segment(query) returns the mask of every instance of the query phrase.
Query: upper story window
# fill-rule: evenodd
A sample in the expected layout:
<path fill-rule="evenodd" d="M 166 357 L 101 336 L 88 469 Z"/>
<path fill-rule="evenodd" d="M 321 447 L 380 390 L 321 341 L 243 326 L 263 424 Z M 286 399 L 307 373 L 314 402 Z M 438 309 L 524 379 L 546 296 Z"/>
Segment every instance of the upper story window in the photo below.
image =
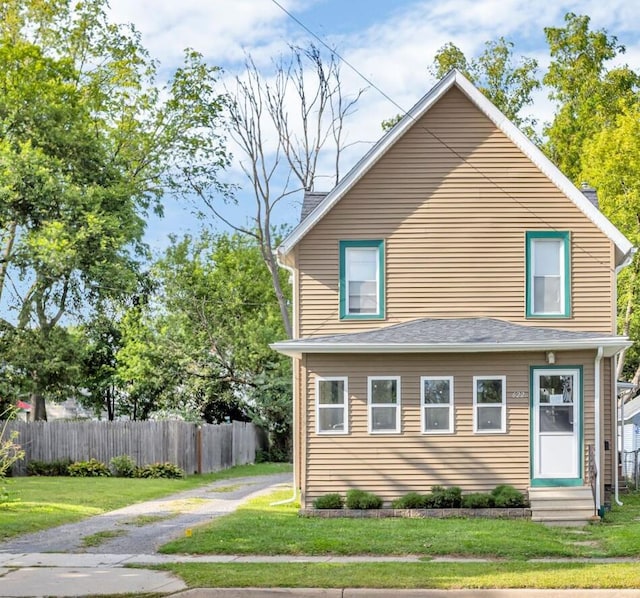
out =
<path fill-rule="evenodd" d="M 569 317 L 571 307 L 570 290 L 571 286 L 570 275 L 570 251 L 569 244 L 570 236 L 569 232 L 545 231 L 535 232 L 531 231 L 526 233 L 526 313 L 527 317 Z"/>
<path fill-rule="evenodd" d="M 345 319 L 384 319 L 384 243 L 381 239 L 372 241 L 340 241 L 340 318 Z"/>
<path fill-rule="evenodd" d="M 344 434 L 348 433 L 348 382 L 346 377 L 325 377 L 327 378 L 316 377 L 316 428 L 318 434 Z"/>
<path fill-rule="evenodd" d="M 400 377 L 396 376 L 370 376 L 368 380 L 369 431 L 371 433 L 395 433 L 400 432 Z"/>

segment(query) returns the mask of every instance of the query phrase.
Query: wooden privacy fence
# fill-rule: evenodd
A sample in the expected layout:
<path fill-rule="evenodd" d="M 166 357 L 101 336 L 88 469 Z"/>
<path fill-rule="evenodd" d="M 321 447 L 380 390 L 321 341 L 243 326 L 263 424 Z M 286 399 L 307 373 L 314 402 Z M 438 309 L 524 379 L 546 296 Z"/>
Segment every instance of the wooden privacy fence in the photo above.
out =
<path fill-rule="evenodd" d="M 251 423 L 237 422 L 216 425 L 208 424 L 199 425 L 178 421 L 53 422 L 30 422 L 10 421 L 7 426 L 6 433 L 16 430 L 19 434 L 18 442 L 25 451 L 25 459 L 15 464 L 12 471 L 13 475 L 25 475 L 28 463 L 33 460 L 48 462 L 67 458 L 76 461 L 94 458 L 106 464 L 115 456 L 128 455 L 140 466 L 161 462 L 170 462 L 180 467 L 187 473 L 205 473 L 217 471 L 232 466 L 253 463 L 262 436 L 259 429 Z"/>

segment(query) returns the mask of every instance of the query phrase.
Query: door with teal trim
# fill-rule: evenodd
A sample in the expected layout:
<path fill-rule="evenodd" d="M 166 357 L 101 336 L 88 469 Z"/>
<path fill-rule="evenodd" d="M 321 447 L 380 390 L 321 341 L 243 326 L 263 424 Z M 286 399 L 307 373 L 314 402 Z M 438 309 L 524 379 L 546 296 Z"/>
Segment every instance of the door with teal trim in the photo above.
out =
<path fill-rule="evenodd" d="M 533 481 L 540 484 L 559 485 L 577 483 L 581 477 L 580 461 L 581 457 L 580 444 L 581 440 L 580 371 L 574 368 L 541 368 L 533 370 L 533 414 L 532 449 L 533 461 Z"/>

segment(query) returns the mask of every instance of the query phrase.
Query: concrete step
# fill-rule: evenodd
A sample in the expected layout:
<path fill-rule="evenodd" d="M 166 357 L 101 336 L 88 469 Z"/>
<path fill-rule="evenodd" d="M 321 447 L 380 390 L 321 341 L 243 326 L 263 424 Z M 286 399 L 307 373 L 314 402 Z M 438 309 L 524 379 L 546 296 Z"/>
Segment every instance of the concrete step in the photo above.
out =
<path fill-rule="evenodd" d="M 529 488 L 529 498 L 532 514 L 532 521 L 542 522 L 549 525 L 556 525 L 577 526 L 586 525 L 594 516 L 593 494 L 590 487 L 586 486 L 576 487 L 541 487 Z"/>

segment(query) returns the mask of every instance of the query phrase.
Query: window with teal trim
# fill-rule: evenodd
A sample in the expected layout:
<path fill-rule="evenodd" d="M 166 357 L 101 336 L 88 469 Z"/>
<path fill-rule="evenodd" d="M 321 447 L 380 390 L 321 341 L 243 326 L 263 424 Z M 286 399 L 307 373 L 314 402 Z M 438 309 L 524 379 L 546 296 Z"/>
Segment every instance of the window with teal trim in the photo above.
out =
<path fill-rule="evenodd" d="M 526 265 L 527 273 L 526 306 L 528 317 L 569 317 L 571 308 L 570 290 L 571 286 L 570 273 L 570 232 L 546 231 L 531 231 L 526 233 Z"/>
<path fill-rule="evenodd" d="M 340 318 L 345 319 L 379 319 L 384 318 L 384 242 L 380 240 L 373 241 L 340 241 Z"/>

